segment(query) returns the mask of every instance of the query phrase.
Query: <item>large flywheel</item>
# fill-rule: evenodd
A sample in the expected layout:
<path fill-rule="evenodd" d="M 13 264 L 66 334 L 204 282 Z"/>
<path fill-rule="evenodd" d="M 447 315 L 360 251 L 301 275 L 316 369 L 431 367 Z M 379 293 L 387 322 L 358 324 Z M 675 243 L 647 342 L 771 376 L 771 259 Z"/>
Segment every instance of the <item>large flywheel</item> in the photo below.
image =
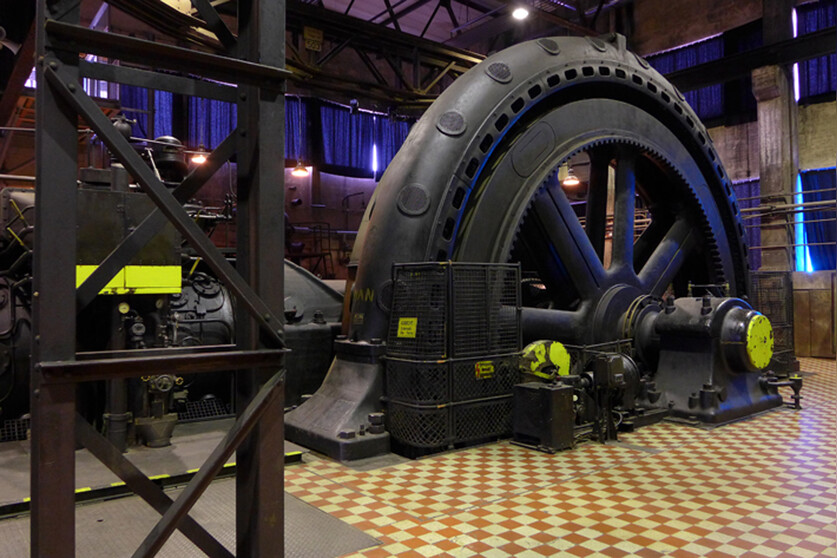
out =
<path fill-rule="evenodd" d="M 337 356 L 323 385 L 308 402 L 286 416 L 288 438 L 343 460 L 364 457 L 389 449 L 387 433 L 383 431 L 384 369 L 381 358 L 386 352 L 393 264 L 431 261 L 520 262 L 524 278 L 523 341 L 550 340 L 575 345 L 629 341 L 648 375 L 646 388 L 656 382 L 656 403 L 687 419 L 719 423 L 782 404 L 774 386 L 760 376 L 762 347 L 772 346 L 772 333 L 756 334 L 763 318 L 739 297 L 747 294 L 748 268 L 740 215 L 729 180 L 706 131 L 679 92 L 641 58 L 625 49 L 625 38 L 615 34 L 605 38 L 544 38 L 517 45 L 489 57 L 452 84 L 418 121 L 383 176 L 362 223 L 356 247 L 357 276 L 351 291 L 350 336 L 336 343 Z M 570 187 L 563 179 L 571 171 L 584 180 Z M 354 430 L 368 420 L 378 432 Z M 390 417 L 404 428 L 417 425 Z"/>
<path fill-rule="evenodd" d="M 524 337 L 558 339 L 575 344 L 619 339 L 627 326 L 618 320 L 639 297 L 686 294 L 688 283 L 726 285 L 725 294 L 736 297 L 746 293 L 747 265 L 738 210 L 730 184 L 706 131 L 678 91 L 642 59 L 626 50 L 621 35 L 608 38 L 546 38 L 517 45 L 489 58 L 452 85 L 417 124 L 382 179 L 366 227 L 356 288 L 384 294 L 392 262 L 449 260 L 491 262 L 520 261 L 531 290 L 524 318 Z M 377 298 L 372 304 L 359 297 L 352 308 L 355 339 L 383 337 L 386 302 Z M 583 175 L 582 192 L 561 185 L 559 170 L 569 168 Z"/>

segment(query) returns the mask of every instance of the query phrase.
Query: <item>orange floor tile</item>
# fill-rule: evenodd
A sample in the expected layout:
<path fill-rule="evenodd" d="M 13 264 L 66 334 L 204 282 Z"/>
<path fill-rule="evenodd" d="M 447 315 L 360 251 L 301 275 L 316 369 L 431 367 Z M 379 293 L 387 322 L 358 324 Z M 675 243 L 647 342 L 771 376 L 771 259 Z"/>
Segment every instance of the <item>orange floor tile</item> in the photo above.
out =
<path fill-rule="evenodd" d="M 287 491 L 381 540 L 382 544 L 356 555 L 369 557 L 472 556 L 642 556 L 709 557 L 754 556 L 837 557 L 837 373 L 834 361 L 800 358 L 804 375 L 803 410 L 780 409 L 748 420 L 709 430 L 665 422 L 621 435 L 619 443 L 605 445 L 588 442 L 571 451 L 550 455 L 525 449 L 503 442 L 449 453 L 364 472 L 322 458 L 307 456 L 305 463 L 285 469 Z"/>

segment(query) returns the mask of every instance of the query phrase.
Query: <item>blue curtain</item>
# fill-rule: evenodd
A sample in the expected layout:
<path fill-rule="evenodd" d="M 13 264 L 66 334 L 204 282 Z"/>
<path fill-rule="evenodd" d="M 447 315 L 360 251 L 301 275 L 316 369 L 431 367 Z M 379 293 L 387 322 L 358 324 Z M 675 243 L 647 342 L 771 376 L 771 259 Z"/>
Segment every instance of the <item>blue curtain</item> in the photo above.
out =
<path fill-rule="evenodd" d="M 196 97 L 190 97 L 188 103 L 188 118 L 189 128 L 186 143 L 187 147 L 196 148 L 201 144 L 208 149 L 212 149 L 218 146 L 229 134 L 235 128 L 237 120 L 237 113 L 236 108 L 232 103 Z"/>
<path fill-rule="evenodd" d="M 123 112 L 129 118 L 136 121 L 132 128 L 132 136 L 142 138 L 148 139 L 148 90 L 141 87 L 122 85 L 120 87 L 120 103 Z"/>
<path fill-rule="evenodd" d="M 800 62 L 799 66 L 800 101 L 837 90 L 837 53 Z M 797 8 L 798 34 L 801 36 L 822 29 L 835 26 L 835 0 L 822 0 L 821 1 L 803 5 Z"/>
<path fill-rule="evenodd" d="M 813 271 L 834 270 L 837 263 L 837 224 L 834 219 L 837 215 L 832 205 L 832 209 L 822 210 L 807 209 L 804 213 L 805 228 Z M 800 174 L 804 202 L 835 201 L 835 187 L 837 187 L 837 175 L 833 169 L 804 171 Z"/>
<path fill-rule="evenodd" d="M 151 139 L 165 135 L 172 135 L 172 116 L 173 94 L 168 92 L 160 91 L 153 91 L 153 106 L 149 107 L 149 89 L 140 87 L 120 85 L 120 103 L 127 116 L 138 122 L 133 126 L 132 135 L 135 137 Z M 149 126 L 150 121 L 154 126 Z"/>
<path fill-rule="evenodd" d="M 376 128 L 378 167 L 378 175 L 383 174 L 387 167 L 406 139 L 411 126 L 411 122 L 380 116 L 376 118 Z"/>
<path fill-rule="evenodd" d="M 745 227 L 744 232 L 745 240 L 750 248 L 748 259 L 752 270 L 758 270 L 761 265 L 761 249 L 753 249 L 751 248 L 761 246 L 761 241 L 760 226 L 761 222 L 760 217 L 756 217 L 742 221 Z M 752 180 L 735 184 L 733 186 L 738 203 L 741 209 L 751 208 L 760 205 L 760 184 L 759 180 Z"/>
<path fill-rule="evenodd" d="M 154 98 L 155 107 L 154 108 L 154 130 L 153 132 L 155 137 L 166 136 L 172 136 L 172 127 L 173 93 L 162 91 L 155 91 Z"/>
<path fill-rule="evenodd" d="M 666 74 L 707 62 L 719 59 L 724 56 L 724 42 L 722 37 L 717 37 L 659 54 L 647 57 L 647 61 L 662 74 Z M 724 105 L 723 84 L 718 84 L 691 91 L 685 93 L 686 100 L 695 111 L 699 118 L 704 119 L 716 118 L 722 116 L 724 112 Z"/>
<path fill-rule="evenodd" d="M 374 115 L 367 113 L 359 112 L 352 114 L 349 109 L 337 105 L 323 104 L 321 108 L 321 116 L 323 139 L 323 164 L 354 169 L 360 169 L 371 175 L 373 147 L 375 143 L 375 128 Z"/>
<path fill-rule="evenodd" d="M 311 163 L 311 156 L 309 148 L 309 131 L 308 104 L 300 98 L 294 97 L 285 97 L 285 158 L 294 163 L 299 160 Z"/>

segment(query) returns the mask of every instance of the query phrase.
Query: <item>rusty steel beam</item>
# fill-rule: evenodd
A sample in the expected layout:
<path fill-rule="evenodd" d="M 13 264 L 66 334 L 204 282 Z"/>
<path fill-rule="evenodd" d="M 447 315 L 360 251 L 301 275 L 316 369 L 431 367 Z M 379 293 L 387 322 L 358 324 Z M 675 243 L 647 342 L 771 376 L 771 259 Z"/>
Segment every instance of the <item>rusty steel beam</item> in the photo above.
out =
<path fill-rule="evenodd" d="M 130 461 L 123 456 L 121 451 L 103 436 L 80 415 L 76 414 L 75 428 L 76 438 L 95 457 L 124 482 L 127 487 L 159 513 L 163 515 L 174 502 L 171 498 Z M 233 554 L 228 550 L 190 516 L 186 515 L 179 523 L 178 529 L 201 550 L 209 556 L 224 558 L 233 558 Z"/>
<path fill-rule="evenodd" d="M 110 358 L 83 360 L 42 361 L 36 364 L 35 368 L 38 373 L 42 374 L 44 383 L 51 384 L 73 383 L 118 378 L 138 377 L 148 374 L 151 369 L 156 373 L 191 374 L 212 372 L 242 368 L 262 368 L 280 365 L 288 349 L 271 349 L 273 350 L 235 351 L 182 354 L 163 354 L 158 356 Z"/>
<path fill-rule="evenodd" d="M 245 410 L 238 418 L 228 433 L 211 454 L 195 476 L 174 503 L 170 506 L 133 555 L 133 558 L 150 558 L 156 555 L 184 517 L 206 489 L 232 454 L 247 437 L 262 416 L 272 403 L 283 395 L 284 370 L 273 375 L 262 387 Z M 281 549 L 276 549 L 279 553 L 274 555 L 282 556 Z M 276 529 L 281 532 L 281 522 Z M 280 477 L 276 482 L 282 481 Z"/>

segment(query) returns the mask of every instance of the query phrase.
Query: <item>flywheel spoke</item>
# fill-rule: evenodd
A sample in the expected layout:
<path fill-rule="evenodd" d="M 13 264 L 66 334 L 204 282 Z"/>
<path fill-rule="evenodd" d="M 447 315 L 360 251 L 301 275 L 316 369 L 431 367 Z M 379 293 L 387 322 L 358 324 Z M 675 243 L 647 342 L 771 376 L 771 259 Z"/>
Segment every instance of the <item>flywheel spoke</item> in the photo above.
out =
<path fill-rule="evenodd" d="M 548 185 L 546 191 L 537 197 L 533 204 L 533 213 L 537 219 L 543 234 L 550 247 L 548 253 L 542 253 L 541 257 L 558 258 L 581 298 L 586 300 L 596 295 L 604 283 L 605 271 L 599 258 L 561 188 L 556 182 Z"/>
<path fill-rule="evenodd" d="M 539 339 L 554 339 L 572 343 L 583 342 L 582 316 L 581 312 L 535 308 L 523 308 L 521 316 L 523 335 L 524 339 L 534 340 Z"/>
<path fill-rule="evenodd" d="M 615 189 L 613 238 L 611 267 L 618 270 L 625 269 L 633 270 L 634 217 L 636 202 L 636 191 L 635 174 L 636 152 L 630 149 L 621 149 L 618 153 L 617 159 Z"/>
<path fill-rule="evenodd" d="M 600 260 L 604 262 L 604 252 L 607 215 L 607 188 L 610 153 L 600 149 L 590 151 L 590 171 L 585 220 L 585 230 L 592 245 Z"/>
<path fill-rule="evenodd" d="M 677 274 L 688 256 L 697 243 L 696 234 L 690 222 L 685 217 L 679 217 L 668 231 L 643 267 L 639 274 L 640 281 L 647 293 L 656 296 L 661 296 Z"/>

